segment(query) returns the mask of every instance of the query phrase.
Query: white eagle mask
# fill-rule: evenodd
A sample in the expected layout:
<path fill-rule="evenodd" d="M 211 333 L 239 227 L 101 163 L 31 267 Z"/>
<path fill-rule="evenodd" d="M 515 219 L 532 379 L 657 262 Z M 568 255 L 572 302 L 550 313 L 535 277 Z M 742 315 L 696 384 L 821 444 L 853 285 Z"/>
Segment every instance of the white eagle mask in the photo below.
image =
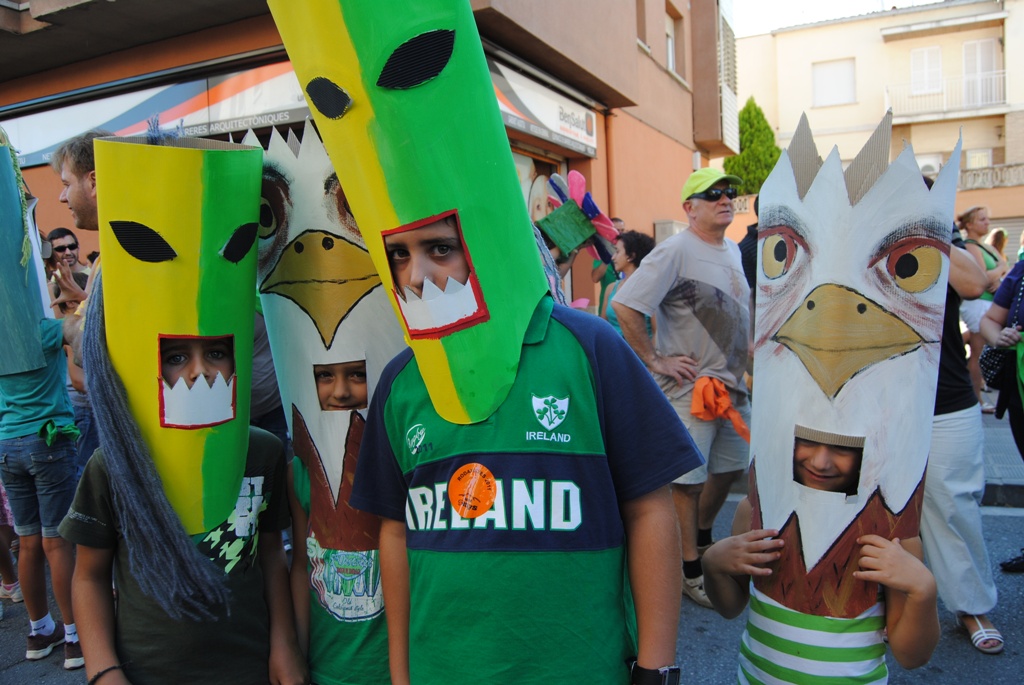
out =
<path fill-rule="evenodd" d="M 929 192 L 909 145 L 890 165 L 891 111 L 845 172 L 836 148 L 822 164 L 804 116 L 792 141 L 761 188 L 759 227 L 752 438 L 755 523 L 763 528 L 795 528 L 795 547 L 788 552 L 801 554 L 803 568 L 809 573 L 862 514 L 885 519 L 877 524 L 862 519 L 855 531 L 890 535 L 892 522 L 915 507 L 912 499 L 922 481 L 929 448 L 948 270 L 948 257 L 960 153 L 960 142 Z M 855 495 L 811 489 L 794 481 L 794 443 L 797 436 L 864 450 Z M 820 613 L 841 615 L 842 597 Z M 911 524 L 916 535 L 918 511 L 913 511 Z"/>
<path fill-rule="evenodd" d="M 264 159 L 264 185 L 259 242 L 258 282 L 282 400 L 293 440 L 301 429 L 295 422 L 301 420 L 318 455 L 337 506 L 343 475 L 343 457 L 352 419 L 350 410 L 321 411 L 313 366 L 365 360 L 368 403 L 384 366 L 404 347 L 402 334 L 366 249 L 328 156 L 313 125 L 307 120 L 301 143 L 291 134 L 287 142 L 274 128 Z M 260 143 L 250 131 L 244 141 L 256 145 Z M 366 408 L 355 410 L 365 419 Z"/>

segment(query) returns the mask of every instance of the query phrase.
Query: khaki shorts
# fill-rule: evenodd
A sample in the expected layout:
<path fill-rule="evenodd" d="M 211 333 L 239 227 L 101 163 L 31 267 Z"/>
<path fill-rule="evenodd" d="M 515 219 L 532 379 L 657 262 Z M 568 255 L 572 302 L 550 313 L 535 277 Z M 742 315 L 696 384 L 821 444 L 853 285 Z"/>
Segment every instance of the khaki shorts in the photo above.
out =
<path fill-rule="evenodd" d="M 707 463 L 677 478 L 674 483 L 684 485 L 705 483 L 709 472 L 714 474 L 745 470 L 749 463 L 750 452 L 748 443 L 736 432 L 730 420 L 725 418 L 708 421 L 698 419 L 691 414 L 692 391 L 677 399 L 669 400 Z M 739 412 L 749 427 L 750 424 L 750 402 L 744 395 L 741 399 L 734 393 L 730 395 L 734 406 Z"/>

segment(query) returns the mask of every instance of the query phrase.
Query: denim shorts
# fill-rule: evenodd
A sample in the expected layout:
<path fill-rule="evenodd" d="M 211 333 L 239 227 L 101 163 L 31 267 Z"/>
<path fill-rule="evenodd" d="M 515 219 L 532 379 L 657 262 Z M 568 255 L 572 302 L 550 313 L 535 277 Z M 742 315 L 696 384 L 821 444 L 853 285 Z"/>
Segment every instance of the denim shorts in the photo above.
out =
<path fill-rule="evenodd" d="M 15 520 L 15 532 L 20 536 L 36 535 L 42 533 L 42 537 L 58 537 L 58 527 L 70 508 L 77 488 L 78 472 L 74 442 L 62 436 L 51 446 L 47 446 L 43 439 L 35 435 L 0 440 L 0 473 Z"/>
<path fill-rule="evenodd" d="M 80 477 L 88 460 L 99 445 L 98 440 L 98 428 L 90 405 L 76 405 L 74 408 L 75 424 L 80 431 L 80 436 L 76 443 L 78 471 Z"/>

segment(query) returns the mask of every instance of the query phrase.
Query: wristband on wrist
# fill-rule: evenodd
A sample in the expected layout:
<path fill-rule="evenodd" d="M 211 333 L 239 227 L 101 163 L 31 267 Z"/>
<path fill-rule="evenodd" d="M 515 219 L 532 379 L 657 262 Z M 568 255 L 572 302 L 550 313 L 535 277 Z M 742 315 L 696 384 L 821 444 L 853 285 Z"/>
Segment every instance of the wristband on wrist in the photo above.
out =
<path fill-rule="evenodd" d="M 631 685 L 680 685 L 680 680 L 681 676 L 679 667 L 675 665 L 667 666 L 656 669 L 647 669 L 639 666 L 635 660 L 630 663 Z"/>
<path fill-rule="evenodd" d="M 95 685 L 105 675 L 116 670 L 123 670 L 123 666 L 128 662 L 124 664 L 116 664 L 100 670 L 96 673 L 88 680 L 87 685 Z"/>

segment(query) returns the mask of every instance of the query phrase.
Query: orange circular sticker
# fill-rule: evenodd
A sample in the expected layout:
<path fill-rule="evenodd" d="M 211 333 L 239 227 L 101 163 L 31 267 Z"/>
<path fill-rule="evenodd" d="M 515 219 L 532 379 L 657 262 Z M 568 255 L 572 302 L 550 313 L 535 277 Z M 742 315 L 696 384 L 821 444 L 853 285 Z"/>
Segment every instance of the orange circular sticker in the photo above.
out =
<path fill-rule="evenodd" d="M 496 498 L 496 484 L 495 479 L 491 471 L 483 465 L 478 463 L 469 463 L 457 469 L 449 481 L 447 492 L 453 510 L 463 518 L 471 519 L 481 516 L 491 508 Z"/>

